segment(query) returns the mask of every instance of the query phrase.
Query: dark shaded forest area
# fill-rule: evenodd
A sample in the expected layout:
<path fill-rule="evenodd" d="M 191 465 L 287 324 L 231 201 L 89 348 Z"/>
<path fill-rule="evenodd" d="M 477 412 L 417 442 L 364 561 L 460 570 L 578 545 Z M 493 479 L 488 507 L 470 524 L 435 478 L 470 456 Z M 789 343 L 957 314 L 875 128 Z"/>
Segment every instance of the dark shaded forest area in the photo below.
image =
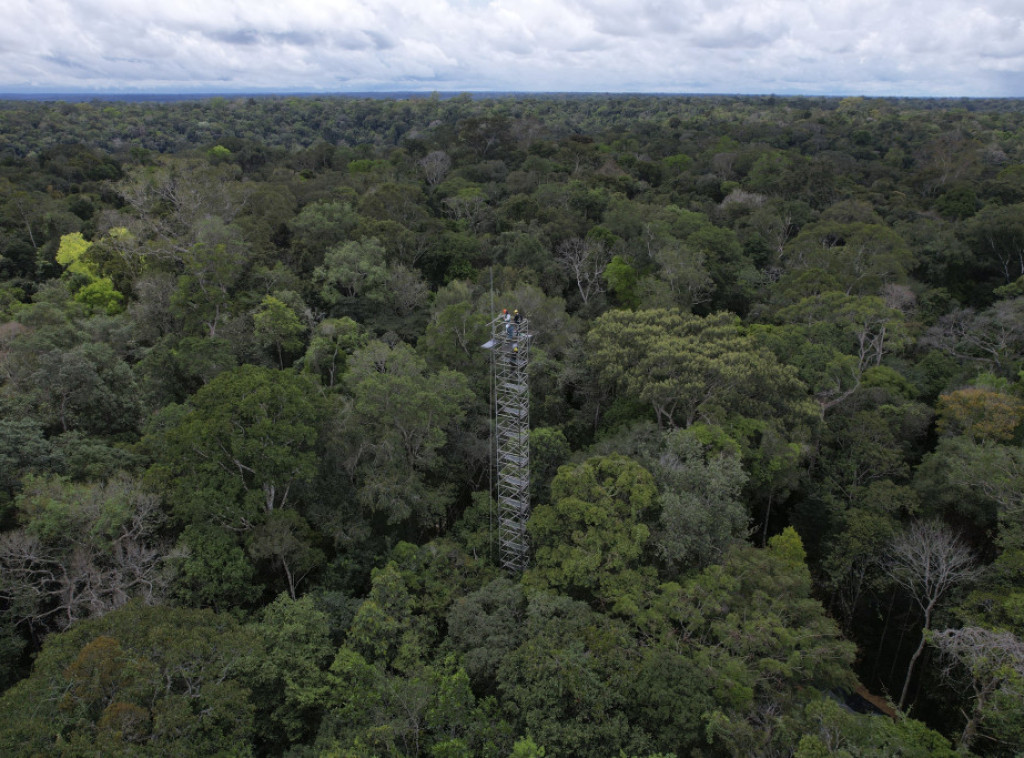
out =
<path fill-rule="evenodd" d="M 0 103 L 0 754 L 12 756 L 595 756 L 1018 756 L 1024 742 L 1024 102 L 746 97 L 558 96 L 486 99 L 427 97 L 403 100 L 332 98 L 211 99 L 170 103 Z M 531 323 L 532 566 L 519 577 L 498 568 L 492 466 L 488 323 L 502 307 L 522 309 Z"/>

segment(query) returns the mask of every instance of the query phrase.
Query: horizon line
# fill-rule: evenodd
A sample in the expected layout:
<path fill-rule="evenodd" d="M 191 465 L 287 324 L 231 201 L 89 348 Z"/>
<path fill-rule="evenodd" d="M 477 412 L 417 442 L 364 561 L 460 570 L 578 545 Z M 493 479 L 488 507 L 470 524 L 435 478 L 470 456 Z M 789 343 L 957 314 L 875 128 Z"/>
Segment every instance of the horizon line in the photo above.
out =
<path fill-rule="evenodd" d="M 698 92 L 587 90 L 482 90 L 462 89 L 440 90 L 421 90 L 417 89 L 326 91 L 292 89 L 272 90 L 152 90 L 58 90 L 27 89 L 29 90 L 0 91 L 0 100 L 13 101 L 82 101 L 111 99 L 117 101 L 136 99 L 156 101 L 170 99 L 265 98 L 281 97 L 330 98 L 362 97 L 375 99 L 428 97 L 437 96 L 448 99 L 464 95 L 476 98 L 497 97 L 561 96 L 582 97 L 621 97 L 638 96 L 661 97 L 703 97 L 829 99 L 855 98 L 869 100 L 956 100 L 973 101 L 996 100 L 1022 100 L 1024 96 L 997 96 L 898 94 L 862 94 L 847 92 L 820 93 L 798 92 Z"/>

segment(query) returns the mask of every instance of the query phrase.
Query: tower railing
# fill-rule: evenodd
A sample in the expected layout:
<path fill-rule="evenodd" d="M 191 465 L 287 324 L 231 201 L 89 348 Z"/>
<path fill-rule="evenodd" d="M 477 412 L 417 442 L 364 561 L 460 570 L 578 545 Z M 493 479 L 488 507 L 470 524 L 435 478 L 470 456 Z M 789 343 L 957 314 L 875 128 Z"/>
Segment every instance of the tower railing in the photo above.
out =
<path fill-rule="evenodd" d="M 517 324 L 499 317 L 490 322 L 492 339 L 484 346 L 492 350 L 492 367 L 494 379 L 495 451 L 497 483 L 499 559 L 502 566 L 510 572 L 519 573 L 528 568 L 530 548 L 525 524 L 530 514 L 529 388 L 528 375 L 530 348 L 532 338 L 528 318 Z"/>

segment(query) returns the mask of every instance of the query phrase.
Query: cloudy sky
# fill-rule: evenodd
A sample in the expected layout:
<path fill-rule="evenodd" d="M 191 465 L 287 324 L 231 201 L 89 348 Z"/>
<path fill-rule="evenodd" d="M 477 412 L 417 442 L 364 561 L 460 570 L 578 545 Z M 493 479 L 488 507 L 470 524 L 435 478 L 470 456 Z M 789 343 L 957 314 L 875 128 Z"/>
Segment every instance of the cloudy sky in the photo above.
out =
<path fill-rule="evenodd" d="M 1000 96 L 1024 96 L 1024 2 L 1018 0 L 526 0 L 5 0 L 0 26 L 0 92 L 180 92 L 551 91 Z"/>

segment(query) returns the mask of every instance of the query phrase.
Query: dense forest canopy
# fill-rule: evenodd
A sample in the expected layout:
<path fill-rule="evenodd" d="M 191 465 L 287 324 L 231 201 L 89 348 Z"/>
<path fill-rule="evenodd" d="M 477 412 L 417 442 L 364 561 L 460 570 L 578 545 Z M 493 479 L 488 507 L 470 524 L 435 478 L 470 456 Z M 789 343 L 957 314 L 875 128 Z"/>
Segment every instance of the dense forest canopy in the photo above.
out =
<path fill-rule="evenodd" d="M 1024 741 L 1024 101 L 692 96 L 513 96 L 490 99 L 432 96 L 380 100 L 324 97 L 224 98 L 175 102 L 0 102 L 0 688 L 0 750 L 4 755 L 673 756 L 1017 755 Z M 494 521 L 488 323 L 502 306 L 520 308 L 531 320 L 531 567 L 512 577 L 498 567 Z"/>

